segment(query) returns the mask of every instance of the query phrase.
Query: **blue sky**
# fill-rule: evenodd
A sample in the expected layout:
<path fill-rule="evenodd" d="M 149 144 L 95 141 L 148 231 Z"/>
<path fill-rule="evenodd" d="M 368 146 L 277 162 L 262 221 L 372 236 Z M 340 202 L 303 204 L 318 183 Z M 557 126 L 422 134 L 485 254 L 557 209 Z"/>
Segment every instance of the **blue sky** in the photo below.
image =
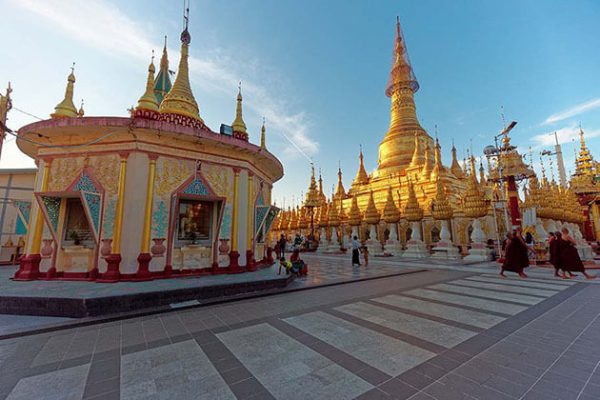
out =
<path fill-rule="evenodd" d="M 594 156 L 600 157 L 600 54 L 598 50 L 600 3 L 595 1 L 408 1 L 304 0 L 231 0 L 225 1 L 191 0 L 191 83 L 204 120 L 213 130 L 234 119 L 237 82 L 243 81 L 245 119 L 253 142 L 258 143 L 262 115 L 267 119 L 267 147 L 284 162 L 286 177 L 275 185 L 274 195 L 279 204 L 297 199 L 308 184 L 310 157 L 322 168 L 327 192 L 336 181 L 337 163 L 341 161 L 346 189 L 357 172 L 359 143 L 363 146 L 367 171 L 376 168 L 378 146 L 389 125 L 389 100 L 384 94 L 391 62 L 395 17 L 399 14 L 413 68 L 421 87 L 415 98 L 420 122 L 432 136 L 437 123 L 445 165 L 449 164 L 452 139 L 460 157 L 469 145 L 477 155 L 502 127 L 501 105 L 508 120 L 519 121 L 511 140 L 525 152 L 532 146 L 537 164 L 539 150 L 553 143 L 550 133 L 558 130 L 568 170 L 572 168 L 574 138 L 581 121 Z M 3 38 L 0 89 L 11 80 L 15 107 L 46 119 L 62 97 L 70 64 L 76 61 L 76 104 L 83 98 L 87 115 L 124 115 L 143 92 L 152 48 L 160 54 L 164 34 L 168 35 L 171 69 L 177 68 L 182 6 L 175 1 L 57 0 L 0 0 L 3 18 L 0 34 Z M 22 167 L 34 164 L 17 151 L 13 138 L 7 141 L 0 162 L 0 167 Z M 36 120 L 15 110 L 10 113 L 9 126 L 15 128 Z"/>

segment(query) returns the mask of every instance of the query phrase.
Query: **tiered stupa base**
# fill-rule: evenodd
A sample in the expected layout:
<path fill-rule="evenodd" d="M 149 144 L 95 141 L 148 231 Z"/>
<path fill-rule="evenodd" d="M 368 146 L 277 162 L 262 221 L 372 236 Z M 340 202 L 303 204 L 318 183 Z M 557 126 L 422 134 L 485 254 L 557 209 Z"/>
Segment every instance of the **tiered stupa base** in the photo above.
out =
<path fill-rule="evenodd" d="M 407 247 L 402 256 L 404 258 L 425 258 L 430 256 L 426 246 L 421 240 L 416 240 L 412 239 L 407 242 Z"/>
<path fill-rule="evenodd" d="M 396 240 L 389 240 L 385 243 L 384 250 L 384 254 L 387 255 L 394 256 L 398 257 L 402 255 L 403 250 L 400 242 Z"/>
<path fill-rule="evenodd" d="M 453 245 L 450 241 L 441 240 L 435 244 L 437 245 L 432 248 L 432 253 L 431 257 L 437 259 L 453 259 L 451 260 L 461 259 L 461 255 L 457 247 Z"/>
<path fill-rule="evenodd" d="M 487 246 L 485 243 L 472 243 L 471 248 L 468 255 L 464 257 L 464 261 L 479 261 L 483 262 L 492 260 L 491 250 Z"/>

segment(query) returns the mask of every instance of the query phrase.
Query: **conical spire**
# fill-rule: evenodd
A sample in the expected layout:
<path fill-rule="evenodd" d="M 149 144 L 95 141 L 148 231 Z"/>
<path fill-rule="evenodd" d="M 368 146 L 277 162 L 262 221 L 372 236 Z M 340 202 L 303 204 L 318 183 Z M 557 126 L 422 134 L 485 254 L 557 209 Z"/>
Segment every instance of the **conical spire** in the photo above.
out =
<path fill-rule="evenodd" d="M 337 207 L 335 204 L 335 200 L 332 195 L 332 199 L 329 206 L 328 220 L 329 226 L 336 227 L 340 225 L 340 222 Z"/>
<path fill-rule="evenodd" d="M 137 110 L 143 109 L 153 111 L 158 111 L 159 105 L 154 93 L 154 81 L 155 67 L 153 62 L 154 60 L 154 53 L 152 56 L 152 60 L 148 68 L 148 74 L 146 88 L 145 92 L 138 101 Z"/>
<path fill-rule="evenodd" d="M 435 219 L 440 220 L 446 220 L 451 219 L 453 215 L 453 211 L 449 201 L 446 195 L 445 188 L 438 177 L 436 181 L 436 194 L 434 206 L 432 211 L 432 215 Z"/>
<path fill-rule="evenodd" d="M 64 99 L 55 107 L 55 111 L 51 114 L 51 118 L 77 117 L 77 110 L 73 102 L 74 85 L 76 80 L 74 73 L 74 62 L 71 68 L 71 72 L 68 77 L 68 81 L 65 93 Z"/>
<path fill-rule="evenodd" d="M 243 119 L 242 106 L 242 102 L 243 100 L 241 90 L 241 81 L 238 88 L 237 102 L 236 109 L 236 116 L 232 124 L 233 131 L 245 134 L 247 133 L 246 129 L 246 125 Z"/>
<path fill-rule="evenodd" d="M 422 165 L 422 161 L 421 146 L 418 133 L 415 132 L 414 137 L 414 149 L 411 161 L 410 163 L 410 167 L 418 167 Z"/>
<path fill-rule="evenodd" d="M 306 229 L 308 226 L 308 221 L 306 217 L 306 214 L 305 209 L 301 207 L 297 207 L 298 221 L 298 228 L 302 229 Z"/>
<path fill-rule="evenodd" d="M 364 161 L 362 149 L 362 145 L 360 148 L 359 158 L 360 162 L 359 167 L 354 183 L 359 184 L 364 184 L 368 183 L 368 179 L 369 179 L 368 175 L 364 166 Z"/>
<path fill-rule="evenodd" d="M 425 148 L 425 152 L 424 163 L 421 171 L 421 175 L 422 179 L 427 180 L 429 180 L 432 172 L 430 157 L 430 151 L 429 144 L 427 143 Z"/>
<path fill-rule="evenodd" d="M 319 168 L 319 177 L 318 181 L 319 185 L 319 189 L 318 193 L 320 205 L 326 204 L 327 203 L 327 199 L 324 193 L 323 188 L 323 181 L 321 171 Z"/>
<path fill-rule="evenodd" d="M 335 196 L 333 196 L 337 199 L 342 199 L 346 198 L 346 193 L 345 189 L 343 185 L 342 179 L 341 162 L 338 167 L 338 181 Z"/>
<path fill-rule="evenodd" d="M 358 208 L 357 196 L 353 196 L 352 198 L 351 207 L 348 217 L 348 221 L 349 225 L 353 226 L 357 226 L 361 224 L 362 217 L 361 214 L 359 207 Z"/>
<path fill-rule="evenodd" d="M 198 106 L 191 89 L 189 79 L 188 59 L 189 45 L 191 42 L 191 37 L 188 31 L 188 27 L 189 9 L 186 9 L 185 21 L 185 28 L 181 35 L 181 56 L 176 80 L 170 90 L 161 103 L 159 109 L 161 114 L 172 114 L 179 115 L 203 122 L 199 114 Z"/>
<path fill-rule="evenodd" d="M 452 158 L 451 171 L 454 176 L 460 179 L 464 178 L 465 176 L 463 171 L 461 168 L 457 159 L 457 153 L 454 144 L 452 146 Z"/>
<path fill-rule="evenodd" d="M 418 90 L 419 86 L 414 74 L 408 55 L 398 19 L 397 20 L 393 58 L 389 81 L 385 93 L 391 100 L 390 125 L 384 138 L 379 147 L 379 163 L 378 170 L 380 175 L 386 175 L 401 172 L 409 166 L 413 149 L 413 135 L 424 136 L 428 142 L 432 141 L 418 121 L 414 99 L 414 93 Z M 431 147 L 433 143 L 429 143 Z"/>
<path fill-rule="evenodd" d="M 387 223 L 397 223 L 400 219 L 401 215 L 395 203 L 392 192 L 392 187 L 388 185 L 388 192 L 386 201 L 383 212 L 383 220 Z"/>
<path fill-rule="evenodd" d="M 265 131 L 266 133 L 265 124 L 265 119 L 263 116 L 263 122 L 261 128 L 261 135 L 260 146 L 262 149 L 266 149 L 266 142 Z"/>
<path fill-rule="evenodd" d="M 420 221 L 423 217 L 423 210 L 420 206 L 418 202 L 412 181 L 409 178 L 408 185 L 408 199 L 404 210 L 404 214 L 407 220 L 412 222 L 416 221 Z"/>
<path fill-rule="evenodd" d="M 340 209 L 338 214 L 341 225 L 342 224 L 346 223 L 348 221 L 348 217 L 345 211 L 343 201 L 342 199 L 338 199 L 340 204 L 339 207 Z"/>
<path fill-rule="evenodd" d="M 84 104 L 83 98 L 81 101 L 80 107 L 77 113 L 77 116 L 81 118 L 82 117 L 85 115 Z"/>
<path fill-rule="evenodd" d="M 470 173 L 468 179 L 467 191 L 464 200 L 464 215 L 470 218 L 479 218 L 485 216 L 488 208 L 478 183 L 476 174 L 474 157 L 471 154 L 470 163 Z"/>
<path fill-rule="evenodd" d="M 306 195 L 305 204 L 306 207 L 311 208 L 318 207 L 319 203 L 319 199 L 317 190 L 317 186 L 315 178 L 314 164 L 311 161 L 311 177 L 309 187 Z"/>
<path fill-rule="evenodd" d="M 320 227 L 327 227 L 328 225 L 328 215 L 329 217 L 328 208 L 328 204 L 325 200 L 325 203 L 320 207 L 319 218 L 318 223 Z"/>
<path fill-rule="evenodd" d="M 372 225 L 378 224 L 381 218 L 381 216 L 375 205 L 372 189 L 369 193 L 369 198 L 367 207 L 365 211 L 364 218 L 365 222 Z"/>
<path fill-rule="evenodd" d="M 155 80 L 154 89 L 154 93 L 157 103 L 160 104 L 166 95 L 170 90 L 172 86 L 171 79 L 170 81 L 169 64 L 167 50 L 167 35 L 164 38 L 164 46 L 162 56 L 160 62 L 160 68 Z"/>
<path fill-rule="evenodd" d="M 440 175 L 444 172 L 444 168 L 442 164 L 441 157 L 441 147 L 437 138 L 436 139 L 435 143 L 434 160 L 434 166 L 431 175 L 431 180 L 437 180 Z"/>

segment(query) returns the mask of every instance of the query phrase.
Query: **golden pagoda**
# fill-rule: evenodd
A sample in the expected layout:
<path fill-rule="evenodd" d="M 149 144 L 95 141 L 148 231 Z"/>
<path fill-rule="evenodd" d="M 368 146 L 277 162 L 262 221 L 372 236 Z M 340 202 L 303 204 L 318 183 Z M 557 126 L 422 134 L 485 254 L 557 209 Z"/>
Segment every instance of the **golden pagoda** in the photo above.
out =
<path fill-rule="evenodd" d="M 357 226 L 361 224 L 362 221 L 362 217 L 361 212 L 358 206 L 357 200 L 358 199 L 354 196 L 351 201 L 351 206 L 350 211 L 348 215 L 348 221 L 349 225 L 353 226 Z"/>
<path fill-rule="evenodd" d="M 370 225 L 374 225 L 378 224 L 381 218 L 381 216 L 375 205 L 373 194 L 374 193 L 370 192 L 369 201 L 366 209 L 364 215 L 364 221 Z"/>
<path fill-rule="evenodd" d="M 447 220 L 451 219 L 453 215 L 453 211 L 449 201 L 446 196 L 445 189 L 439 180 L 436 181 L 436 194 L 434 206 L 432 211 L 432 215 L 435 219 L 440 220 Z"/>
<path fill-rule="evenodd" d="M 409 179 L 408 188 L 408 200 L 405 204 L 404 213 L 403 213 L 407 220 L 411 222 L 416 222 L 422 220 L 423 216 L 423 210 L 420 206 L 416 197 L 413 183 Z"/>
<path fill-rule="evenodd" d="M 387 199 L 384 208 L 383 215 L 383 219 L 386 223 L 391 224 L 397 223 L 401 217 L 400 212 L 394 200 L 391 187 L 389 187 L 388 192 Z"/>
<path fill-rule="evenodd" d="M 74 86 L 76 80 L 74 73 L 74 67 L 75 66 L 71 67 L 71 72 L 68 77 L 68 81 L 65 93 L 64 99 L 55 107 L 55 111 L 51 114 L 51 118 L 70 118 L 78 116 L 78 112 L 73 102 Z"/>
<path fill-rule="evenodd" d="M 465 195 L 463 208 L 465 216 L 472 218 L 479 218 L 486 215 L 489 207 L 484 199 L 483 194 L 479 186 L 475 170 L 475 163 L 474 158 L 471 154 L 470 163 L 470 173 L 468 177 L 468 182 L 467 191 Z"/>

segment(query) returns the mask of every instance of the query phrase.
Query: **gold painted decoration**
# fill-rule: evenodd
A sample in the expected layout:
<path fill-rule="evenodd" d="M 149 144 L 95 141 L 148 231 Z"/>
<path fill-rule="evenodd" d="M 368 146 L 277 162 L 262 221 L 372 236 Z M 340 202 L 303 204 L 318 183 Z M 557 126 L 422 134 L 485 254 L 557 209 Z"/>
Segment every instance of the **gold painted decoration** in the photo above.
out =
<path fill-rule="evenodd" d="M 436 184 L 436 195 L 434 205 L 433 203 L 432 216 L 437 220 L 447 220 L 451 219 L 453 215 L 453 211 L 450 203 L 447 198 L 445 188 L 438 177 Z"/>
<path fill-rule="evenodd" d="M 164 157 L 159 157 L 157 161 L 156 176 L 156 181 L 155 192 L 159 197 L 164 198 L 170 196 L 174 190 L 178 188 L 193 172 L 194 166 L 192 161 L 180 160 Z"/>
<path fill-rule="evenodd" d="M 381 216 L 375 205 L 374 199 L 372 190 L 370 191 L 368 204 L 364 214 L 364 219 L 368 224 L 375 225 L 379 223 L 381 219 Z"/>
<path fill-rule="evenodd" d="M 328 222 L 330 227 L 338 227 L 340 224 L 339 216 L 338 213 L 337 208 L 335 204 L 335 200 L 333 198 L 329 205 Z"/>
<path fill-rule="evenodd" d="M 409 180 L 408 185 L 408 192 L 409 196 L 405 206 L 404 212 L 405 218 L 409 221 L 413 222 L 422 220 L 424 213 L 418 202 L 412 181 Z"/>
<path fill-rule="evenodd" d="M 482 192 L 479 186 L 475 170 L 475 163 L 474 158 L 471 154 L 470 163 L 470 173 L 468 179 L 467 191 L 464 198 L 464 204 L 463 208 L 465 216 L 472 218 L 479 218 L 487 215 L 488 209 L 488 205 L 485 200 Z"/>
<path fill-rule="evenodd" d="M 116 195 L 118 188 L 119 173 L 120 159 L 118 155 L 114 154 L 115 155 L 95 156 L 89 157 L 89 164 L 93 169 L 96 177 L 107 193 L 109 195 Z"/>
<path fill-rule="evenodd" d="M 361 224 L 362 219 L 361 212 L 358 206 L 357 197 L 353 195 L 352 199 L 350 211 L 348 217 L 348 221 L 349 225 L 353 226 L 357 226 Z"/>
<path fill-rule="evenodd" d="M 210 183 L 212 189 L 220 196 L 225 197 L 230 201 L 233 197 L 233 180 L 234 174 L 232 168 L 210 163 L 203 163 L 202 168 L 202 172 Z M 256 185 L 259 185 L 258 179 L 256 179 Z"/>
<path fill-rule="evenodd" d="M 323 228 L 328 226 L 328 215 L 329 217 L 328 208 L 328 204 L 327 202 L 320 206 L 319 208 L 319 216 L 318 223 L 319 227 Z"/>
<path fill-rule="evenodd" d="M 394 200 L 391 186 L 388 186 L 388 192 L 386 202 L 384 207 L 383 216 L 383 220 L 387 223 L 397 223 L 400 219 L 401 215 L 399 209 L 398 209 Z"/>
<path fill-rule="evenodd" d="M 51 165 L 48 186 L 48 191 L 64 191 L 68 185 L 72 183 L 76 176 L 81 173 L 81 171 L 84 166 L 84 156 L 78 156 L 76 157 L 69 157 L 54 159 Z"/>

